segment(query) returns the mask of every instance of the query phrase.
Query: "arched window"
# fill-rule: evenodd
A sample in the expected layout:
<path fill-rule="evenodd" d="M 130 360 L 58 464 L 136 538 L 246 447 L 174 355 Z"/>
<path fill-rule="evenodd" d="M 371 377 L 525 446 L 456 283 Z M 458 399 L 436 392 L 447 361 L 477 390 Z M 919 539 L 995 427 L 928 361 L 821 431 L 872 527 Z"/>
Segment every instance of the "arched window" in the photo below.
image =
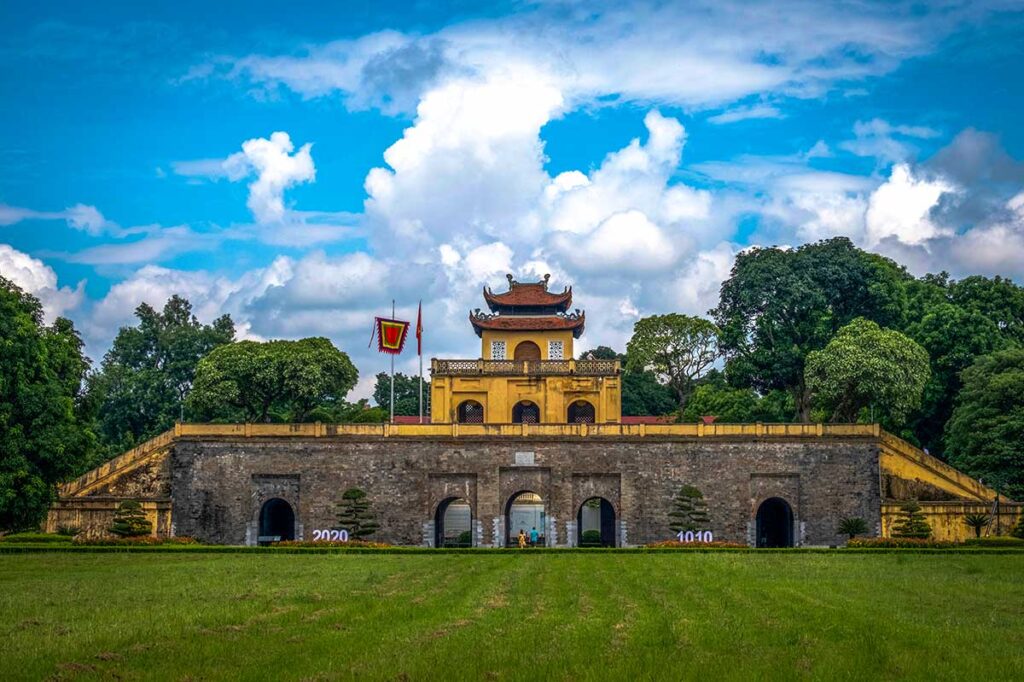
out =
<path fill-rule="evenodd" d="M 459 404 L 457 410 L 457 421 L 460 423 L 481 424 L 484 420 L 484 411 L 483 407 L 479 402 L 472 400 L 466 400 Z"/>
<path fill-rule="evenodd" d="M 530 341 L 523 341 L 516 345 L 514 352 L 514 360 L 519 361 L 535 361 L 541 359 L 541 351 L 537 344 Z"/>
<path fill-rule="evenodd" d="M 595 422 L 595 410 L 592 404 L 582 400 L 578 400 L 569 405 L 568 412 L 568 423 L 572 424 L 585 423 L 591 424 Z"/>
<path fill-rule="evenodd" d="M 273 542 L 295 540 L 295 518 L 291 505 L 285 500 L 278 498 L 272 498 L 264 503 L 260 511 L 259 524 L 259 532 L 258 543 L 263 544 L 268 544 Z"/>
<path fill-rule="evenodd" d="M 759 507 L 756 516 L 757 547 L 790 547 L 794 546 L 793 533 L 793 514 L 790 505 L 782 498 L 775 497 L 765 500 Z"/>
<path fill-rule="evenodd" d="M 512 414 L 512 423 L 519 423 L 535 424 L 540 422 L 540 412 L 539 408 L 535 403 L 528 401 L 521 401 L 513 407 Z"/>

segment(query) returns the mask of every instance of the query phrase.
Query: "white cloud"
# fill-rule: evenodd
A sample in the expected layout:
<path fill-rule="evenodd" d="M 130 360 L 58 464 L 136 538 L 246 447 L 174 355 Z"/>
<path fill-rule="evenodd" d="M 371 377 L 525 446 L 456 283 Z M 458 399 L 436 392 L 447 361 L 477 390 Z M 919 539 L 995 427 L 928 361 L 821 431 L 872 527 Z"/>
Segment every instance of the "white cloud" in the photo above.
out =
<path fill-rule="evenodd" d="M 230 180 L 238 180 L 255 173 L 256 178 L 249 186 L 249 196 L 247 204 L 258 223 L 278 223 L 285 218 L 286 211 L 283 198 L 284 191 L 295 185 L 313 181 L 315 177 L 315 167 L 311 154 L 312 143 L 306 143 L 296 151 L 288 133 L 277 131 L 268 138 L 253 138 L 242 143 L 242 151 L 231 155 L 224 162 L 222 167 Z"/>
<path fill-rule="evenodd" d="M 872 248 L 885 238 L 892 237 L 905 244 L 917 245 L 939 236 L 947 235 L 952 232 L 930 220 L 930 213 L 943 194 L 955 191 L 954 187 L 941 179 L 927 179 L 915 178 L 909 166 L 905 164 L 898 164 L 893 167 L 889 180 L 872 193 L 866 215 L 866 233 L 865 244 Z"/>
<path fill-rule="evenodd" d="M 736 107 L 725 111 L 719 114 L 709 117 L 708 121 L 714 124 L 726 124 L 745 120 L 756 119 L 777 119 L 784 118 L 784 113 L 774 106 L 762 103 L 748 106 Z"/>
<path fill-rule="evenodd" d="M 108 231 L 113 232 L 119 231 L 118 225 L 106 219 L 96 207 L 83 204 L 76 204 L 61 211 L 51 212 L 37 210 L 0 204 L 0 226 L 14 224 L 27 220 L 64 220 L 69 227 L 96 236 Z"/>
<path fill-rule="evenodd" d="M 894 125 L 884 120 L 876 118 L 868 121 L 857 121 L 853 128 L 855 138 L 841 143 L 839 147 L 856 155 L 875 158 L 884 163 L 904 161 L 915 153 L 918 147 L 909 140 L 914 139 L 927 139 L 937 137 L 940 133 L 936 130 L 923 126 Z"/>
<path fill-rule="evenodd" d="M 66 314 L 80 305 L 84 297 L 84 281 L 79 282 L 76 288 L 59 287 L 56 272 L 42 261 L 15 249 L 9 245 L 0 243 L 0 274 L 40 300 L 46 320 L 51 323 L 55 318 Z"/>

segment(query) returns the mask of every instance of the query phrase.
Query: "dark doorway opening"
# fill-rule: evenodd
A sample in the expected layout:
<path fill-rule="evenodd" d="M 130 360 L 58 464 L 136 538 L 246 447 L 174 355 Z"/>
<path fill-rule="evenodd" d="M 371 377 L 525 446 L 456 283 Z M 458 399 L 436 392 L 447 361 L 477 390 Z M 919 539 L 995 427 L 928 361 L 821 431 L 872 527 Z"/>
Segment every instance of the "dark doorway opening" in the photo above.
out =
<path fill-rule="evenodd" d="M 569 405 L 567 419 L 568 423 L 586 423 L 591 424 L 595 422 L 595 410 L 593 405 L 586 401 L 578 400 Z"/>
<path fill-rule="evenodd" d="M 483 407 L 478 401 L 468 400 L 459 404 L 457 411 L 457 421 L 460 423 L 474 423 L 479 424 L 484 422 L 484 411 Z"/>
<path fill-rule="evenodd" d="M 522 491 L 512 496 L 507 503 L 505 512 L 506 540 L 506 545 L 510 547 L 517 547 L 519 543 L 519 532 L 523 531 L 527 546 L 545 546 L 546 508 L 543 499 L 537 494 L 531 491 Z M 531 539 L 536 535 L 536 540 Z"/>
<path fill-rule="evenodd" d="M 577 545 L 583 547 L 616 547 L 616 517 L 614 507 L 605 498 L 595 497 L 587 500 L 580 507 L 577 517 Z"/>
<path fill-rule="evenodd" d="M 512 423 L 522 423 L 535 424 L 540 422 L 540 412 L 539 408 L 535 403 L 528 401 L 522 401 L 513 406 L 512 417 Z"/>
<path fill-rule="evenodd" d="M 525 341 L 516 345 L 514 352 L 514 360 L 519 361 L 537 361 L 541 360 L 541 351 L 537 344 L 530 341 Z"/>
<path fill-rule="evenodd" d="M 473 547 L 472 528 L 472 513 L 471 508 L 467 500 L 453 497 L 447 499 L 440 504 L 435 515 L 435 547 Z"/>
<path fill-rule="evenodd" d="M 295 540 L 295 519 L 293 510 L 290 504 L 281 498 L 273 498 L 264 503 L 261 509 L 259 523 L 259 544 L 266 544 L 274 542 Z"/>
<path fill-rule="evenodd" d="M 794 546 L 793 537 L 793 514 L 790 506 L 783 498 L 774 497 L 766 500 L 761 504 L 757 511 L 756 520 L 757 547 L 771 548 L 776 547 L 790 547 Z"/>

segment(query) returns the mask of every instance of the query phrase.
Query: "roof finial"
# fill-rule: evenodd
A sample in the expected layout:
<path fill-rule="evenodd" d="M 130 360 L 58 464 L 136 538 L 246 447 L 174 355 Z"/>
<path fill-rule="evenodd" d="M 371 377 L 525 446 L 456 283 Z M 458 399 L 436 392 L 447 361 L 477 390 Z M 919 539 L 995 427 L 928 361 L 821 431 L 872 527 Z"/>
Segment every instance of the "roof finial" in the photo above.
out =
<path fill-rule="evenodd" d="M 547 289 L 548 282 L 551 276 L 550 274 L 544 274 L 543 279 L 545 290 Z"/>
<path fill-rule="evenodd" d="M 511 289 L 514 283 L 514 278 L 512 273 L 508 273 L 506 276 L 509 283 L 509 285 L 510 289 Z"/>

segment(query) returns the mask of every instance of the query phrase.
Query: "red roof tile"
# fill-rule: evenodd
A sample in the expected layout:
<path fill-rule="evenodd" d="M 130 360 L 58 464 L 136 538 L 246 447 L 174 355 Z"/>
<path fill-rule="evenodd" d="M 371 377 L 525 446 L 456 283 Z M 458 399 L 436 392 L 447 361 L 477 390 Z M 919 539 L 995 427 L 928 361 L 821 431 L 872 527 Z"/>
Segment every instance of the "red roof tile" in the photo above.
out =
<path fill-rule="evenodd" d="M 561 294 L 547 291 L 548 275 L 541 281 L 536 283 L 522 283 L 514 281 L 508 274 L 509 286 L 509 291 L 495 294 L 486 286 L 483 292 L 485 300 L 492 311 L 500 307 L 514 306 L 519 307 L 554 307 L 562 311 L 567 310 L 572 303 L 572 292 L 571 287 L 565 289 Z"/>
<path fill-rule="evenodd" d="M 586 315 L 582 313 L 577 316 L 567 317 L 554 315 L 542 316 L 496 315 L 495 316 L 477 315 L 471 313 L 469 317 L 476 333 L 481 336 L 483 329 L 506 331 L 537 331 L 572 330 L 574 337 L 578 338 L 583 333 Z"/>

